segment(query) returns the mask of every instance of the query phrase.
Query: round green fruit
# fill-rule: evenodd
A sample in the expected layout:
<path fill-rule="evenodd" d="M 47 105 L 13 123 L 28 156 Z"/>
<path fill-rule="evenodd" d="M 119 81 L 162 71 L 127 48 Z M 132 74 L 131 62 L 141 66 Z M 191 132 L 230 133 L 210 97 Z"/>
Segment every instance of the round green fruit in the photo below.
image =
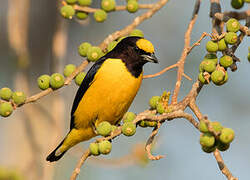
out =
<path fill-rule="evenodd" d="M 26 95 L 22 92 L 16 91 L 18 92 L 14 92 L 12 95 L 12 98 L 15 104 L 19 105 L 24 104 L 26 99 Z"/>
<path fill-rule="evenodd" d="M 92 155 L 97 156 L 100 154 L 99 149 L 99 145 L 96 143 L 90 143 L 89 148 L 90 152 Z"/>
<path fill-rule="evenodd" d="M 118 127 L 114 125 L 111 125 L 111 132 L 114 132 Z"/>
<path fill-rule="evenodd" d="M 201 62 L 202 66 L 202 69 L 207 72 L 209 73 L 213 73 L 211 72 L 215 71 L 216 67 L 216 63 L 212 60 L 205 60 Z"/>
<path fill-rule="evenodd" d="M 250 63 L 250 53 L 248 53 L 248 60 Z"/>
<path fill-rule="evenodd" d="M 64 78 L 62 74 L 59 73 L 55 73 L 51 75 L 50 81 L 50 85 L 53 89 L 57 89 L 62 87 L 64 84 Z"/>
<path fill-rule="evenodd" d="M 98 143 L 99 152 L 102 154 L 109 154 L 110 153 L 112 149 L 112 145 L 110 141 L 106 140 L 102 141 Z"/>
<path fill-rule="evenodd" d="M 213 121 L 215 122 L 211 122 L 211 126 L 212 126 L 214 131 L 218 133 L 220 133 L 222 131 L 223 127 L 220 123 L 221 122 Z"/>
<path fill-rule="evenodd" d="M 218 41 L 218 50 L 220 51 L 224 51 L 228 48 L 224 38 Z"/>
<path fill-rule="evenodd" d="M 231 6 L 236 9 L 239 9 L 243 7 L 244 3 L 244 1 L 242 0 L 231 0 Z"/>
<path fill-rule="evenodd" d="M 98 10 L 94 12 L 94 17 L 97 22 L 104 22 L 107 18 L 107 14 L 104 10 L 100 9 L 98 9 Z"/>
<path fill-rule="evenodd" d="M 132 112 L 126 112 L 124 116 L 123 117 L 123 123 L 130 122 L 131 122 L 136 118 L 136 114 Z"/>
<path fill-rule="evenodd" d="M 40 76 L 37 80 L 38 86 L 41 90 L 45 90 L 49 88 L 50 84 L 50 76 L 45 74 L 45 75 Z"/>
<path fill-rule="evenodd" d="M 201 146 L 206 147 L 212 147 L 215 143 L 215 137 L 210 133 L 205 133 L 201 135 L 200 138 L 200 142 Z"/>
<path fill-rule="evenodd" d="M 75 83 L 79 86 L 80 86 L 82 82 L 86 75 L 85 72 L 81 72 L 78 74 L 77 75 L 75 78 Z"/>
<path fill-rule="evenodd" d="M 149 104 L 151 108 L 152 109 L 156 109 L 157 106 L 161 98 L 160 96 L 154 96 L 149 100 Z"/>
<path fill-rule="evenodd" d="M 63 73 L 65 77 L 68 77 L 69 76 L 75 71 L 76 67 L 74 64 L 69 64 L 65 66 Z"/>
<path fill-rule="evenodd" d="M 128 12 L 133 13 L 135 13 L 137 11 L 139 6 L 137 1 L 135 0 L 129 0 L 127 3 L 127 4 L 126 8 Z"/>
<path fill-rule="evenodd" d="M 77 12 L 76 13 L 76 17 L 81 20 L 83 20 L 87 18 L 88 17 L 88 13 L 83 12 L 79 11 Z"/>
<path fill-rule="evenodd" d="M 156 107 L 156 109 L 159 114 L 163 114 L 165 111 L 164 107 L 162 103 L 158 103 Z"/>
<path fill-rule="evenodd" d="M 235 136 L 234 131 L 233 129 L 229 128 L 223 128 L 222 130 L 219 138 L 222 143 L 227 144 L 228 144 L 232 142 Z"/>
<path fill-rule="evenodd" d="M 225 75 L 224 82 L 227 82 L 228 78 L 228 72 L 226 70 Z"/>
<path fill-rule="evenodd" d="M 217 65 L 218 60 L 217 55 L 213 53 L 209 53 L 205 55 L 207 56 L 204 57 L 204 60 L 211 60 L 215 62 Z"/>
<path fill-rule="evenodd" d="M 98 60 L 102 55 L 102 51 L 99 47 L 95 46 L 93 46 L 90 48 L 89 49 L 87 53 L 87 59 L 92 62 L 94 62 Z"/>
<path fill-rule="evenodd" d="M 102 0 L 101 3 L 101 8 L 106 11 L 109 12 L 115 10 L 116 2 L 115 0 Z"/>
<path fill-rule="evenodd" d="M 88 50 L 91 48 L 91 44 L 87 42 L 85 42 L 81 44 L 80 45 L 78 48 L 78 52 L 82 57 L 86 57 L 87 55 Z"/>
<path fill-rule="evenodd" d="M 12 95 L 12 90 L 9 88 L 5 87 L 1 89 L 0 92 L 0 98 L 4 100 L 8 100 L 7 101 L 11 99 Z"/>
<path fill-rule="evenodd" d="M 232 45 L 236 43 L 238 39 L 237 34 L 233 32 L 227 32 L 224 38 L 226 43 L 229 44 L 231 44 Z"/>
<path fill-rule="evenodd" d="M 78 4 L 82 6 L 90 6 L 92 4 L 92 0 L 78 0 Z"/>
<path fill-rule="evenodd" d="M 112 41 L 112 42 L 108 44 L 107 51 L 109 52 L 113 50 L 114 48 L 118 43 L 117 41 Z"/>
<path fill-rule="evenodd" d="M 217 42 L 209 41 L 208 41 L 206 45 L 206 49 L 208 52 L 212 52 L 213 53 L 218 51 L 218 43 Z"/>
<path fill-rule="evenodd" d="M 223 82 L 225 75 L 223 71 L 219 70 L 214 70 L 216 71 L 212 72 L 211 76 L 211 80 L 212 80 L 214 84 L 219 85 L 220 85 L 221 82 Z"/>
<path fill-rule="evenodd" d="M 223 151 L 225 151 L 229 149 L 230 145 L 231 144 L 225 144 L 219 141 L 218 141 L 216 146 L 218 150 Z"/>
<path fill-rule="evenodd" d="M 203 84 L 208 84 L 208 82 L 204 77 L 203 72 L 200 72 L 199 77 L 198 75 L 198 80 Z"/>
<path fill-rule="evenodd" d="M 202 61 L 199 66 L 199 72 L 204 72 L 203 66 L 202 65 Z"/>
<path fill-rule="evenodd" d="M 7 102 L 2 102 L 4 103 L 0 103 L 0 115 L 4 117 L 7 117 L 11 115 L 13 111 L 13 107 L 12 107 L 11 103 Z"/>
<path fill-rule="evenodd" d="M 226 28 L 228 32 L 238 32 L 240 28 L 240 24 L 238 20 L 233 18 L 231 18 L 227 21 L 226 26 Z"/>
<path fill-rule="evenodd" d="M 75 14 L 75 9 L 70 5 L 66 5 L 62 7 L 60 11 L 62 16 L 65 18 L 69 19 L 73 19 L 72 18 Z"/>
<path fill-rule="evenodd" d="M 136 132 L 136 125 L 131 122 L 127 122 L 123 124 L 122 127 L 122 133 L 126 136 L 133 136 Z"/>
<path fill-rule="evenodd" d="M 233 60 L 231 56 L 225 55 L 221 57 L 220 60 L 220 65 L 221 65 L 226 68 L 230 67 L 233 63 Z"/>
<path fill-rule="evenodd" d="M 215 85 L 220 85 L 218 86 L 225 84 L 228 80 L 228 72 L 226 70 L 224 76 L 225 74 L 225 76 L 223 81 Z"/>
<path fill-rule="evenodd" d="M 108 136 L 111 132 L 112 128 L 111 130 L 111 124 L 109 122 L 105 121 L 104 121 L 99 124 L 98 125 L 96 128 L 97 133 L 102 136 Z"/>
<path fill-rule="evenodd" d="M 78 1 L 76 0 L 66 0 L 67 3 L 72 4 L 76 3 Z"/>
<path fill-rule="evenodd" d="M 202 146 L 202 150 L 207 153 L 212 153 L 214 150 L 215 152 L 216 146 L 208 147 Z"/>
<path fill-rule="evenodd" d="M 142 37 L 144 37 L 144 33 L 142 31 L 138 29 L 134 29 L 129 35 L 130 36 L 136 36 L 144 38 Z"/>
<path fill-rule="evenodd" d="M 200 121 L 199 128 L 200 132 L 206 133 L 209 132 L 208 128 L 205 122 L 204 121 Z"/>

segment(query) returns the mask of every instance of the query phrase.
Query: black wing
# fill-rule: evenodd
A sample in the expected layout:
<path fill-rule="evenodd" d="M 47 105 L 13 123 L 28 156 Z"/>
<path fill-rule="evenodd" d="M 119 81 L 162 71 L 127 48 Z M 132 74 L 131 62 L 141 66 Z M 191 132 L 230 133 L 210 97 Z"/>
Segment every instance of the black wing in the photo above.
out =
<path fill-rule="evenodd" d="M 90 68 L 82 82 L 76 94 L 73 104 L 71 112 L 71 116 L 70 129 L 74 128 L 74 113 L 78 106 L 83 96 L 87 90 L 90 86 L 91 82 L 93 81 L 94 77 L 98 70 L 106 59 L 108 59 L 104 56 L 103 56 Z"/>

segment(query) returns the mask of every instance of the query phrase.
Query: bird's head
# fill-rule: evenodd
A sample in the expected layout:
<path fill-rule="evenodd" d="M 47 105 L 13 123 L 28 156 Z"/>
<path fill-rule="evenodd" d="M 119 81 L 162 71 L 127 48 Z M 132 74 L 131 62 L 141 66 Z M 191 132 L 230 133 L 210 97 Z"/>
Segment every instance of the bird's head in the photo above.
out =
<path fill-rule="evenodd" d="M 121 50 L 123 55 L 124 54 L 125 54 L 129 56 L 133 59 L 135 63 L 139 63 L 143 65 L 148 62 L 157 63 L 158 63 L 158 61 L 154 53 L 154 47 L 152 43 L 148 40 L 140 37 L 134 36 L 129 36 L 131 37 L 127 37 L 120 41 L 116 47 L 117 50 Z"/>
<path fill-rule="evenodd" d="M 107 54 L 106 53 L 106 58 L 112 58 L 121 59 L 126 65 L 126 66 L 131 73 L 136 77 L 138 77 L 142 72 L 142 66 L 148 62 L 154 63 L 158 63 L 158 61 L 154 53 L 154 47 L 151 42 L 143 38 L 135 36 L 131 36 L 123 39 L 116 45 L 114 49 Z"/>

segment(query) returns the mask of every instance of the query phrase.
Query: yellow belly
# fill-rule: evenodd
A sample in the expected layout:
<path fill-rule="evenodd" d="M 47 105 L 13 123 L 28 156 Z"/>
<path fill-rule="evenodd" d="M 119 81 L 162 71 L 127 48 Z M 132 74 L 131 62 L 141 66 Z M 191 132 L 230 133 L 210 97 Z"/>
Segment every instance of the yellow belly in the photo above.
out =
<path fill-rule="evenodd" d="M 136 79 L 127 69 L 125 65 L 121 60 L 117 59 L 107 59 L 100 68 L 95 76 L 93 81 L 91 85 L 84 95 L 77 108 L 74 114 L 75 118 L 75 127 L 78 129 L 83 129 L 91 127 L 94 123 L 96 125 L 103 121 L 107 121 L 112 124 L 116 124 L 120 120 L 124 114 L 128 109 L 137 93 L 141 84 L 142 78 L 142 74 Z"/>

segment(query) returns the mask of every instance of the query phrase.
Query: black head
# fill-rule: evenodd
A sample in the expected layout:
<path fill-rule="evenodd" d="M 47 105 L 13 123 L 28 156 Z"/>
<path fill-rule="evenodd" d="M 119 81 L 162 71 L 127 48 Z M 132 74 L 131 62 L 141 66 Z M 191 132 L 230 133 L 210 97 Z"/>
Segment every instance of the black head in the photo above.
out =
<path fill-rule="evenodd" d="M 118 43 L 114 49 L 107 54 L 106 55 L 107 58 L 117 58 L 122 59 L 122 60 L 126 65 L 129 71 L 136 77 L 137 77 L 141 74 L 143 65 L 147 63 L 147 62 L 158 63 L 158 61 L 154 53 L 154 48 L 151 42 L 143 38 L 135 36 L 130 36 L 132 37 L 127 37 L 122 40 Z"/>

